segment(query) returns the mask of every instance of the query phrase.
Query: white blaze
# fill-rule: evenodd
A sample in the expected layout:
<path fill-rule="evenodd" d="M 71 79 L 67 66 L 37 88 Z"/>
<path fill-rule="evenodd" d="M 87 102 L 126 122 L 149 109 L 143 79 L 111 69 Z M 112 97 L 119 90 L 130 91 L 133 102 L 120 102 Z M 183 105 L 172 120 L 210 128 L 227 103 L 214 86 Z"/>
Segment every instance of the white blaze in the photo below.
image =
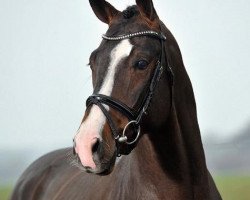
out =
<path fill-rule="evenodd" d="M 114 83 L 115 76 L 116 70 L 117 72 L 117 67 L 119 63 L 123 58 L 128 57 L 133 47 L 127 38 L 126 40 L 122 40 L 111 52 L 110 59 L 110 64 L 108 68 L 108 71 L 105 78 L 99 93 L 102 94 L 109 96 L 111 95 Z"/>
<path fill-rule="evenodd" d="M 115 76 L 117 69 L 118 65 L 122 59 L 123 59 L 129 56 L 133 46 L 129 41 L 130 40 L 126 39 L 120 42 L 111 52 L 110 57 L 110 61 L 105 78 L 99 91 L 99 94 L 104 94 L 102 95 L 110 96 L 112 92 L 114 84 Z M 94 105 L 93 105 L 87 118 L 83 123 L 81 126 L 80 134 L 90 134 L 95 133 L 100 134 L 106 121 L 106 117 L 105 116 L 98 106 Z M 108 106 L 105 106 L 106 109 L 109 109 Z"/>

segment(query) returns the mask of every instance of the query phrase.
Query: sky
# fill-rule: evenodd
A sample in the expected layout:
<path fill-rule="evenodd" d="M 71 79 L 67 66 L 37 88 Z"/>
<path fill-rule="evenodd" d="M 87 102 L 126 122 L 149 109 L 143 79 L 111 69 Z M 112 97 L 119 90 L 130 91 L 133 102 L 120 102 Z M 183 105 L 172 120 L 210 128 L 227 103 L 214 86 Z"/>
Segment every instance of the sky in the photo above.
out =
<path fill-rule="evenodd" d="M 90 69 L 86 66 L 91 52 L 97 47 L 101 40 L 101 34 L 106 32 L 108 26 L 98 20 L 93 13 L 87 0 L 0 0 L 0 148 L 16 148 L 27 147 L 40 149 L 61 147 L 71 145 L 73 137 L 81 122 L 85 108 L 85 100 L 92 92 Z M 250 57 L 250 0 L 203 1 L 193 0 L 188 1 L 184 0 L 155 0 L 154 4 L 159 16 L 171 31 L 175 37 L 181 49 L 185 65 L 193 85 L 198 111 L 198 116 L 201 132 L 203 137 L 215 136 L 225 138 L 231 137 L 238 132 L 245 124 L 250 123 L 250 69 L 249 65 Z M 111 3 L 117 8 L 122 10 L 135 2 L 131 0 L 112 0 Z"/>

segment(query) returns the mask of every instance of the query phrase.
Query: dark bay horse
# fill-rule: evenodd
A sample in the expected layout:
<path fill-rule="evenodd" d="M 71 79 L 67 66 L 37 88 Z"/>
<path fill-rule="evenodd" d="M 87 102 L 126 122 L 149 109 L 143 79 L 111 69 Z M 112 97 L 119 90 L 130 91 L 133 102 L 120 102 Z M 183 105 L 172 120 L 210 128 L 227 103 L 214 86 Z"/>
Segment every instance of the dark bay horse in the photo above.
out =
<path fill-rule="evenodd" d="M 78 132 L 74 139 L 74 147 L 55 151 L 44 156 L 33 163 L 20 177 L 12 194 L 11 200 L 109 200 L 126 200 L 143 199 L 154 200 L 158 199 L 187 200 L 222 199 L 207 168 L 197 120 L 196 107 L 192 86 L 184 66 L 178 45 L 173 36 L 158 17 L 151 0 L 136 0 L 137 5 L 129 7 L 121 13 L 104 0 L 90 0 L 91 7 L 98 18 L 109 26 L 100 45 L 91 55 L 89 64 L 92 71 L 93 93 L 88 99 L 86 112 Z"/>

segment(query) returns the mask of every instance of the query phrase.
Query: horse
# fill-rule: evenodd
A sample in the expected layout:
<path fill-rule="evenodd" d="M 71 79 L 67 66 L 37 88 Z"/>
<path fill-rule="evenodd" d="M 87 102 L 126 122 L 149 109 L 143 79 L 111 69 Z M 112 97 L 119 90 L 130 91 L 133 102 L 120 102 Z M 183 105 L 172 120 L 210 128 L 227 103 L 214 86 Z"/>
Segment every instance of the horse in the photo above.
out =
<path fill-rule="evenodd" d="M 89 63 L 92 73 L 93 94 L 86 101 L 86 111 L 79 129 L 74 139 L 73 148 L 67 148 L 54 151 L 43 156 L 30 165 L 18 180 L 11 197 L 12 200 L 108 200 L 134 200 L 138 199 L 151 200 L 163 199 L 184 200 L 215 200 L 222 199 L 207 168 L 198 124 L 196 106 L 192 85 L 184 66 L 181 53 L 175 38 L 159 18 L 154 7 L 152 0 L 136 0 L 136 5 L 130 6 L 122 12 L 104 0 L 88 0 L 97 18 L 108 25 L 108 29 L 99 47 L 90 56 Z"/>

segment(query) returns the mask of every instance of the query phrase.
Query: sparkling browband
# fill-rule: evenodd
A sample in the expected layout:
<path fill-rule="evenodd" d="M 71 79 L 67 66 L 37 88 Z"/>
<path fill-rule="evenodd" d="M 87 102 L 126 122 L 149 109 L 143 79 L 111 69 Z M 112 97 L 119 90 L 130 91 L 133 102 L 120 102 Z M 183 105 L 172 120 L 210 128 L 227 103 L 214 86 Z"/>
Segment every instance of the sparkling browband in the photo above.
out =
<path fill-rule="evenodd" d="M 112 40 L 114 41 L 126 39 L 139 36 L 149 36 L 158 38 L 162 40 L 166 40 L 166 36 L 160 33 L 158 33 L 154 31 L 140 31 L 142 32 L 138 32 L 125 35 L 116 36 L 112 36 L 102 35 L 102 38 L 108 40 Z"/>

